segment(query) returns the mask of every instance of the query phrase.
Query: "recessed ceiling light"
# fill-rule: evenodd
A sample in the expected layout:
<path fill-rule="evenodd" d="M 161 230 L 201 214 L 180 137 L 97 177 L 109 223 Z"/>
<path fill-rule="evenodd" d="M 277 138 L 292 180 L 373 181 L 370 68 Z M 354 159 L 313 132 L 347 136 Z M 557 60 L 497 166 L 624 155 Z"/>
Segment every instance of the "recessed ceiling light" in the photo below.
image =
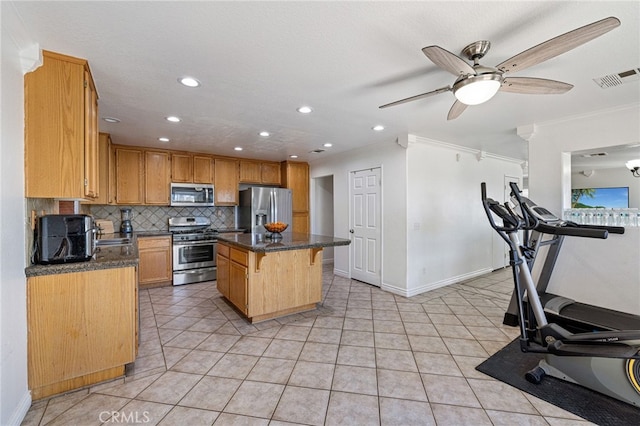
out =
<path fill-rule="evenodd" d="M 289 157 L 293 159 L 299 158 L 298 157 L 298 155 L 290 155 Z"/>
<path fill-rule="evenodd" d="M 170 140 L 169 138 L 165 137 L 160 137 L 157 139 L 161 142 L 169 142 Z"/>
<path fill-rule="evenodd" d="M 270 133 L 266 131 L 262 131 L 258 134 L 262 137 L 269 137 L 270 135 Z"/>
<path fill-rule="evenodd" d="M 332 147 L 332 143 L 326 143 L 322 145 L 325 147 Z"/>
<path fill-rule="evenodd" d="M 297 107 L 297 111 L 303 114 L 308 114 L 312 112 L 313 110 L 311 107 L 307 106 L 302 106 L 298 108 Z"/>
<path fill-rule="evenodd" d="M 377 132 L 384 130 L 385 128 L 385 127 L 381 125 L 377 125 L 371 128 L 375 131 L 379 131 Z"/>
<path fill-rule="evenodd" d="M 174 116 L 169 116 L 165 118 L 167 119 L 165 120 L 176 123 L 181 121 L 182 120 L 178 117 Z"/>
<path fill-rule="evenodd" d="M 182 77 L 178 78 L 178 81 L 182 84 L 188 87 L 196 87 L 200 86 L 200 82 L 196 79 L 192 77 L 184 76 L 186 77 Z"/>
<path fill-rule="evenodd" d="M 103 117 L 103 120 L 106 122 L 112 123 L 116 123 L 120 122 L 120 119 L 119 119 L 112 117 Z"/>
<path fill-rule="evenodd" d="M 241 147 L 235 147 L 234 150 L 237 151 L 241 151 L 244 149 Z"/>

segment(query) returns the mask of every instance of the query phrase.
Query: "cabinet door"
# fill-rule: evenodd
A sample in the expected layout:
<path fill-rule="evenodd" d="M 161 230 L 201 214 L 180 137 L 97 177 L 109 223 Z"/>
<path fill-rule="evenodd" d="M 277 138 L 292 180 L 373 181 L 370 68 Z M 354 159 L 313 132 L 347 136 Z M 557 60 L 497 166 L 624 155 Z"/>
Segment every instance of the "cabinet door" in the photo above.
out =
<path fill-rule="evenodd" d="M 139 253 L 139 283 L 143 289 L 147 284 L 165 283 L 171 283 L 172 279 L 172 263 L 171 240 L 170 235 L 165 237 L 144 237 L 138 239 Z"/>
<path fill-rule="evenodd" d="M 265 163 L 261 163 L 261 182 L 264 184 L 271 184 L 279 186 L 281 184 L 281 180 L 280 163 Z"/>
<path fill-rule="evenodd" d="M 243 183 L 261 183 L 261 170 L 259 162 L 241 160 L 239 167 L 239 181 Z"/>
<path fill-rule="evenodd" d="M 169 205 L 170 178 L 169 153 L 165 152 L 145 151 L 145 204 Z"/>
<path fill-rule="evenodd" d="M 193 182 L 193 156 L 189 154 L 179 154 L 173 153 L 171 159 L 171 182 L 185 182 L 189 183 Z"/>
<path fill-rule="evenodd" d="M 287 182 L 288 180 L 287 187 L 292 189 L 292 196 L 293 212 L 300 211 L 308 212 L 309 208 L 309 171 L 307 163 L 302 163 L 288 162 Z"/>
<path fill-rule="evenodd" d="M 239 167 L 238 160 L 232 159 L 215 158 L 215 205 L 237 205 L 238 203 Z"/>
<path fill-rule="evenodd" d="M 85 190 L 84 195 L 89 198 L 98 198 L 100 186 L 99 169 L 98 110 L 98 99 L 95 87 L 89 71 L 85 68 L 84 73 L 85 112 L 84 124 L 85 128 L 84 142 L 85 148 L 84 158 L 85 162 L 85 182 L 84 180 Z"/>
<path fill-rule="evenodd" d="M 101 205 L 112 204 L 112 191 L 111 186 L 113 177 L 111 171 L 113 163 L 112 160 L 112 154 L 111 139 L 109 133 L 99 133 L 98 144 L 98 197 L 87 202 L 89 204 L 99 204 Z"/>
<path fill-rule="evenodd" d="M 294 212 L 292 215 L 292 233 L 300 233 L 309 234 L 309 212 Z"/>
<path fill-rule="evenodd" d="M 40 198 L 85 198 L 84 127 L 84 66 L 86 62 L 78 59 L 43 51 L 43 65 L 35 70 L 26 74 L 24 78 L 25 174 L 25 197 Z"/>
<path fill-rule="evenodd" d="M 231 261 L 229 268 L 229 299 L 242 313 L 247 314 L 247 292 L 248 268 L 238 263 Z"/>
<path fill-rule="evenodd" d="M 103 370 L 131 363 L 135 359 L 136 295 L 136 275 L 134 267 L 128 267 L 82 272 L 30 277 L 27 284 L 28 356 L 28 386 L 32 390 Z"/>
<path fill-rule="evenodd" d="M 207 156 L 193 155 L 193 183 L 201 183 L 210 184 L 214 182 L 213 178 L 214 176 L 214 162 L 212 157 Z"/>
<path fill-rule="evenodd" d="M 228 299 L 230 298 L 229 289 L 229 274 L 230 262 L 228 258 L 219 254 L 218 253 L 216 260 L 217 264 L 217 289 L 224 297 Z"/>
<path fill-rule="evenodd" d="M 116 202 L 119 204 L 143 204 L 143 176 L 144 160 L 143 151 L 135 149 L 118 148 L 115 153 L 116 159 Z"/>

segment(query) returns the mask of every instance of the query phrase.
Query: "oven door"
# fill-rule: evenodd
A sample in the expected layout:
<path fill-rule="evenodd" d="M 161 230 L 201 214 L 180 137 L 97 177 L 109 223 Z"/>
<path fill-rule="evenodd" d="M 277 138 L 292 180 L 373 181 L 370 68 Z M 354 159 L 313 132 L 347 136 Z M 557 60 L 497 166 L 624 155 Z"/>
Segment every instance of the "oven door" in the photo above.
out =
<path fill-rule="evenodd" d="M 197 241 L 195 242 L 182 242 L 173 244 L 173 271 L 182 271 L 201 268 L 210 268 L 216 266 L 216 261 L 217 241 Z"/>

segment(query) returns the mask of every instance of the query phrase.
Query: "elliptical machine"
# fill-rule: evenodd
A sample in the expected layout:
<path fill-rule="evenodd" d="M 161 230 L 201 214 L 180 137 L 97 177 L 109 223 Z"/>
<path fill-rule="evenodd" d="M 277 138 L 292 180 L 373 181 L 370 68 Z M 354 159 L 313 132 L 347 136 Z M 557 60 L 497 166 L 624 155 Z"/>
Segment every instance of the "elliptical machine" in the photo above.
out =
<path fill-rule="evenodd" d="M 483 181 L 481 185 L 482 203 L 490 224 L 510 248 L 510 263 L 514 282 L 518 319 L 520 330 L 520 347 L 523 352 L 542 353 L 546 355 L 535 368 L 526 373 L 525 377 L 530 383 L 539 384 L 547 375 L 578 384 L 635 406 L 640 406 L 640 330 L 616 331 L 605 331 L 581 333 L 572 333 L 556 323 L 548 322 L 527 262 L 527 249 L 520 244 L 518 232 L 525 230 L 525 234 L 538 226 L 538 219 L 527 212 L 526 208 L 521 209 L 520 215 L 507 203 L 502 204 L 486 196 L 486 185 Z M 519 197 L 518 185 L 512 184 L 512 196 Z M 497 225 L 494 216 L 502 220 L 502 226 Z"/>

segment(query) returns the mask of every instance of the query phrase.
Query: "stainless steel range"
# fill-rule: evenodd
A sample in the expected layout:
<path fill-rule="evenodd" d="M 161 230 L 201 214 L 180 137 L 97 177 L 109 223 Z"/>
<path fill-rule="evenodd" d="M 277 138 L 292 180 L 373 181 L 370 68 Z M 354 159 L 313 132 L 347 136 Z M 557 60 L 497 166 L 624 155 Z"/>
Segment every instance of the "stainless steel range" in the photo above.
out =
<path fill-rule="evenodd" d="M 168 219 L 169 230 L 172 234 L 173 248 L 173 284 L 178 285 L 215 280 L 217 276 L 216 257 L 217 231 L 211 228 L 211 220 L 205 217 L 174 217 Z"/>

